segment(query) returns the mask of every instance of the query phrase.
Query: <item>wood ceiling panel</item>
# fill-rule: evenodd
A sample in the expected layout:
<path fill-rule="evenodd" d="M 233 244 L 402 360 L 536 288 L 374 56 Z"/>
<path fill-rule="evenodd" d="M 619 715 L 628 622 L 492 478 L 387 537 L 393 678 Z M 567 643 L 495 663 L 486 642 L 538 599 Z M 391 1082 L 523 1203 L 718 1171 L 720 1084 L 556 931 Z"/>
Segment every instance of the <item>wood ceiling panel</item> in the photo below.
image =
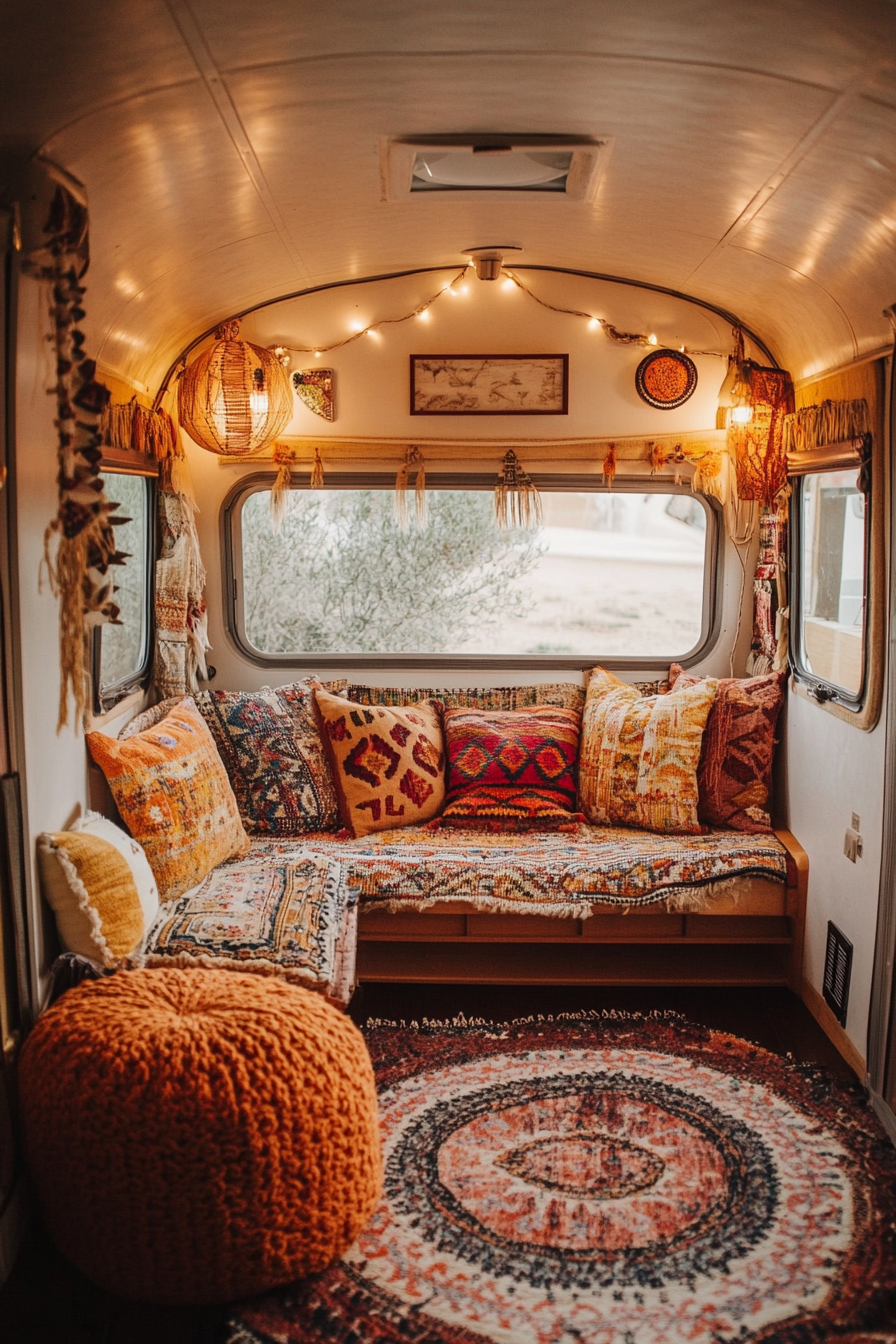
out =
<path fill-rule="evenodd" d="M 450 5 L 422 5 L 412 0 L 344 0 L 338 5 L 311 7 L 302 0 L 284 0 L 264 13 L 264 23 L 245 24 L 245 0 L 192 0 L 192 8 L 203 28 L 215 59 L 224 70 L 306 60 L 352 52 L 471 53 L 478 52 L 596 53 L 649 60 L 697 63 L 739 70 L 763 71 L 785 79 L 837 89 L 853 79 L 867 77 L 871 64 L 880 93 L 896 101 L 896 62 L 885 59 L 893 50 L 893 7 L 884 0 L 864 0 L 861 6 L 845 6 L 841 0 L 752 0 L 749 5 L 728 0 L 637 0 L 561 0 L 549 6 L 540 0 L 457 0 Z"/>

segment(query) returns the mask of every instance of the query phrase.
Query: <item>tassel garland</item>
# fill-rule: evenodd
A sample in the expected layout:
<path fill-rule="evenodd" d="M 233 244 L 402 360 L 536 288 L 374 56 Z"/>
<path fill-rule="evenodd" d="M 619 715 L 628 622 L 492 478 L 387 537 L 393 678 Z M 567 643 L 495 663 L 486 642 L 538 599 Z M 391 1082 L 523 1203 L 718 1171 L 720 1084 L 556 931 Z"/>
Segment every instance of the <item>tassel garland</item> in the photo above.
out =
<path fill-rule="evenodd" d="M 539 492 L 511 449 L 505 455 L 495 488 L 495 520 L 500 529 L 516 528 L 531 528 L 541 525 L 542 511 Z"/>
<path fill-rule="evenodd" d="M 425 528 L 428 520 L 426 491 L 425 460 L 421 451 L 416 445 L 409 445 L 405 452 L 405 459 L 398 471 L 396 478 L 394 504 L 395 519 L 400 529 L 405 530 L 408 526 L 407 494 L 411 472 L 416 472 L 415 487 L 415 520 L 418 528 Z"/>

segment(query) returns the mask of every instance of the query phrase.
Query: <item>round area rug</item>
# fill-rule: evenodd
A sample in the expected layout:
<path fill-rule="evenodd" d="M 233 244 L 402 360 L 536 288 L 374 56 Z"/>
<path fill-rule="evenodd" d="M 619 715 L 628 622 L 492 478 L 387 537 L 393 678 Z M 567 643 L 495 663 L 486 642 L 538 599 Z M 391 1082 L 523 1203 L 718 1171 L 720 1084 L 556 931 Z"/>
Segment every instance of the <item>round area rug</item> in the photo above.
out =
<path fill-rule="evenodd" d="M 845 1087 L 820 1068 L 799 1066 L 739 1039 L 695 1026 L 674 1015 L 641 1018 L 585 1015 L 494 1026 L 486 1024 L 370 1025 L 366 1033 L 377 1074 L 385 1168 L 384 1196 L 371 1222 L 339 1264 L 322 1274 L 244 1305 L 230 1323 L 230 1344 L 587 1344 L 814 1344 L 832 1340 L 860 1344 L 896 1338 L 896 1154 L 858 1087 Z"/>

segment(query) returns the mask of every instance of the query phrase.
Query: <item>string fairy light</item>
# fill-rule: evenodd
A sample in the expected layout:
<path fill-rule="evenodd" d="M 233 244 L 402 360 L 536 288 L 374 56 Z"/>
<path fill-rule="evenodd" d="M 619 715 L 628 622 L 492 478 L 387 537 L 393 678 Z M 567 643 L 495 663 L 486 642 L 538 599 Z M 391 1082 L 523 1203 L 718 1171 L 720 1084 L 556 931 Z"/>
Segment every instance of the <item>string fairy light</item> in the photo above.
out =
<path fill-rule="evenodd" d="M 380 328 L 389 325 L 398 325 L 415 318 L 427 323 L 430 319 L 429 309 L 446 293 L 453 298 L 462 297 L 470 293 L 466 278 L 471 265 L 463 265 L 453 278 L 407 313 L 397 317 L 385 318 L 363 325 L 355 319 L 351 324 L 351 335 L 328 345 L 284 347 L 295 353 L 313 354 L 315 358 L 344 347 L 364 336 L 381 339 Z M 593 313 L 551 303 L 537 295 L 514 271 L 504 268 L 502 286 L 506 291 L 515 287 L 540 306 L 550 311 L 584 319 L 591 330 L 600 329 L 612 343 L 626 346 L 656 348 L 659 344 L 656 333 L 641 333 L 621 331 L 611 323 Z M 729 359 L 728 353 L 678 345 L 678 349 L 683 353 Z"/>

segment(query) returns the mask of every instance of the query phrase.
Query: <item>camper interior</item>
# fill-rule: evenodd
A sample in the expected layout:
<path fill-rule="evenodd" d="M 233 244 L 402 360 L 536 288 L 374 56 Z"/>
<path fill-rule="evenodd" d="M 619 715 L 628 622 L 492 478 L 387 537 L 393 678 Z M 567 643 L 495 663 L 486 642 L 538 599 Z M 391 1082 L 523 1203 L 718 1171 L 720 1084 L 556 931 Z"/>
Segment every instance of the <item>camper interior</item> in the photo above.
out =
<path fill-rule="evenodd" d="M 358 1023 L 673 1011 L 861 1084 L 882 1128 L 896 1143 L 896 787 L 891 472 L 896 274 L 896 18 L 891 0 L 594 2 L 284 3 L 267 11 L 229 0 L 85 0 L 83 4 L 7 5 L 0 103 L 0 202 L 3 420 L 0 424 L 0 823 L 4 844 L 0 933 L 0 1308 L 21 1340 L 221 1339 L 223 1315 L 110 1307 L 61 1257 L 38 1221 L 19 1106 L 19 1060 L 55 1002 L 148 973 L 255 973 L 259 984 L 308 986 Z M 735 1333 L 491 1333 L 450 1312 L 427 1340 L 808 1339 L 751 1320 Z M 80 854 L 90 835 L 115 850 L 137 905 L 97 910 Z M 244 1322 L 227 1339 L 400 1339 L 404 1333 L 309 1334 Z"/>

